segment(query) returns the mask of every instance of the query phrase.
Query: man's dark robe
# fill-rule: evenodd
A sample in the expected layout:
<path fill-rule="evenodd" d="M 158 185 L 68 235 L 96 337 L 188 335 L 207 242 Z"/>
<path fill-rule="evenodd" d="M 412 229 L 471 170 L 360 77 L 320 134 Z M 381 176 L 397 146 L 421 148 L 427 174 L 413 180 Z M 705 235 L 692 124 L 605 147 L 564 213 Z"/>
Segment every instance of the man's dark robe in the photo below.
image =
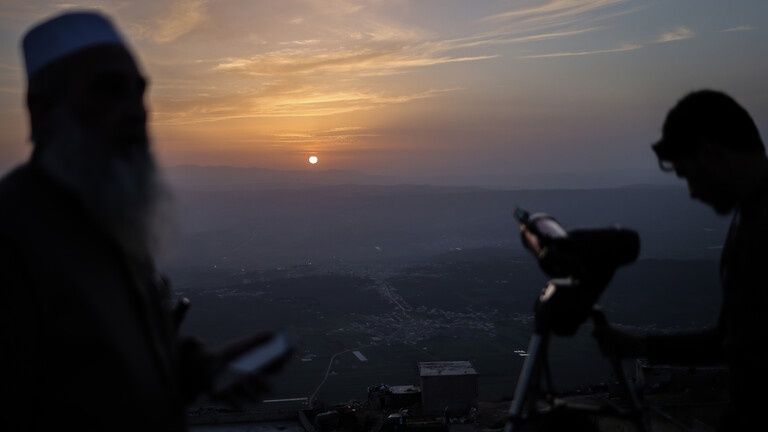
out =
<path fill-rule="evenodd" d="M 190 396 L 189 372 L 197 370 L 181 351 L 172 323 L 165 286 L 155 272 L 151 259 L 130 258 L 89 214 L 75 196 L 60 186 L 32 162 L 11 172 L 0 183 L 0 430 L 112 430 L 153 430 L 176 431 L 185 429 L 184 404 Z"/>

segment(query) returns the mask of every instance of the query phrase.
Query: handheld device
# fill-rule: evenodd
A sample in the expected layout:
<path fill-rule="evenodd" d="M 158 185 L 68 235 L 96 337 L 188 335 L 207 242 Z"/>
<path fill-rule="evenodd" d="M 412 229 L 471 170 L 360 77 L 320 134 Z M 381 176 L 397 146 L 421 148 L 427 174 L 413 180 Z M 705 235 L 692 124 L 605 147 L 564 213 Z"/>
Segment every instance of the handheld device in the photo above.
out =
<path fill-rule="evenodd" d="M 268 341 L 248 350 L 231 361 L 226 367 L 215 379 L 213 385 L 213 392 L 217 393 L 225 390 L 239 381 L 259 373 L 289 352 L 291 347 L 287 335 L 278 333 Z"/>

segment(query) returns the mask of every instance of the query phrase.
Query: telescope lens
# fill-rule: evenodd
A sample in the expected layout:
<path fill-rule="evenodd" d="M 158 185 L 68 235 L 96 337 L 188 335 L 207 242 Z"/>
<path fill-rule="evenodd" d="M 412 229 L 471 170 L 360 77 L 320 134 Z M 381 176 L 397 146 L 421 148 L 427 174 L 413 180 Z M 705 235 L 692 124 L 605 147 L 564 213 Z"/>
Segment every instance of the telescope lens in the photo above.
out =
<path fill-rule="evenodd" d="M 518 207 L 514 210 L 513 215 L 513 217 L 521 224 L 526 224 L 529 222 L 530 214 L 526 211 L 523 209 L 519 207 Z"/>
<path fill-rule="evenodd" d="M 537 218 L 532 222 L 535 226 L 535 231 L 539 233 L 543 237 L 547 239 L 558 239 L 567 237 L 567 232 L 553 219 L 549 217 L 540 217 L 542 218 Z"/>

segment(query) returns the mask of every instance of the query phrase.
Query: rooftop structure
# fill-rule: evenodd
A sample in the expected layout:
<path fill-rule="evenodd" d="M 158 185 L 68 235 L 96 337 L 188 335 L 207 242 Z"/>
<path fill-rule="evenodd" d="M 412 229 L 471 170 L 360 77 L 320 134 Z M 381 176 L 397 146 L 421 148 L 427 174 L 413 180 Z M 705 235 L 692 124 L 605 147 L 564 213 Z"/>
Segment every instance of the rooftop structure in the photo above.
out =
<path fill-rule="evenodd" d="M 472 364 L 468 361 L 441 361 L 439 362 L 421 362 L 418 364 L 419 370 L 419 374 L 421 377 L 434 376 L 449 376 L 472 375 L 478 375 Z"/>
<path fill-rule="evenodd" d="M 448 361 L 446 362 L 422 362 L 418 364 L 422 394 L 422 408 L 425 415 L 444 415 L 464 413 L 477 404 L 478 392 L 478 373 L 469 361 Z"/>
<path fill-rule="evenodd" d="M 418 386 L 410 385 L 398 385 L 396 386 L 389 386 L 389 389 L 392 394 L 409 394 L 418 393 L 422 390 Z"/>

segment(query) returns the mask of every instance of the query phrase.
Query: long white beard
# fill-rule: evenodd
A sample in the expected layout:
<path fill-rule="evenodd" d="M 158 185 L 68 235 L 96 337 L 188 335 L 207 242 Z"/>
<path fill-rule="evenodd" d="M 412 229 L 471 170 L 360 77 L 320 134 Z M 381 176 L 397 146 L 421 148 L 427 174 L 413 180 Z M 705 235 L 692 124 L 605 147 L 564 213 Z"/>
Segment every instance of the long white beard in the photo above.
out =
<path fill-rule="evenodd" d="M 135 257 L 151 257 L 164 251 L 172 226 L 170 193 L 160 179 L 154 160 L 148 151 L 137 146 L 136 150 L 118 157 L 108 152 L 92 151 L 99 148 L 92 143 L 85 145 L 82 135 L 70 124 L 69 130 L 56 137 L 56 142 L 48 143 L 41 151 L 39 160 L 44 170 L 80 199 L 88 212 L 103 229 L 116 240 L 126 253 Z"/>

